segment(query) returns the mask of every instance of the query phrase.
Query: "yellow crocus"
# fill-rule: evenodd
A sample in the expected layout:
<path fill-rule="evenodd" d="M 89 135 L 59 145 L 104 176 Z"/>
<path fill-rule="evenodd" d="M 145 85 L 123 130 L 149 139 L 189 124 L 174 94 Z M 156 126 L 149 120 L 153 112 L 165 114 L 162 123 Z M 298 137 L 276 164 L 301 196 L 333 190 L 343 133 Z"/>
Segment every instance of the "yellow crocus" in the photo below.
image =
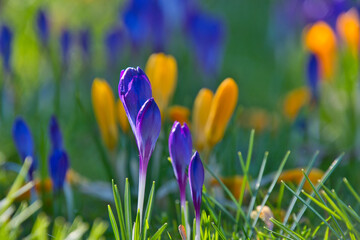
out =
<path fill-rule="evenodd" d="M 243 177 L 239 175 L 234 175 L 236 176 L 226 177 L 220 177 L 221 182 L 227 187 L 236 199 L 238 199 L 240 196 L 242 186 L 243 182 Z M 212 179 L 210 183 L 212 187 L 213 186 L 218 186 L 220 185 L 218 181 L 216 179 Z M 249 190 L 249 186 L 250 185 L 246 184 L 245 189 L 247 191 Z"/>
<path fill-rule="evenodd" d="M 292 91 L 287 94 L 284 100 L 283 110 L 286 117 L 287 117 L 291 120 L 294 120 L 297 116 L 299 112 L 303 107 L 309 103 L 311 98 L 311 94 L 308 88 L 304 87 L 302 87 Z"/>
<path fill-rule="evenodd" d="M 170 55 L 166 55 L 163 53 L 157 53 L 151 55 L 148 60 L 146 64 L 145 71 L 151 83 L 153 96 L 160 110 L 162 116 L 165 111 L 174 92 L 176 87 L 177 79 L 177 65 L 176 61 L 174 57 Z"/>
<path fill-rule="evenodd" d="M 121 128 L 124 133 L 127 133 L 129 129 L 129 124 L 125 110 L 122 103 L 120 99 L 119 98 L 116 104 L 118 106 L 116 107 L 117 113 L 117 119 Z"/>
<path fill-rule="evenodd" d="M 193 138 L 196 149 L 201 151 L 204 147 L 206 143 L 205 126 L 208 119 L 209 113 L 213 98 L 213 92 L 208 89 L 204 88 L 199 91 L 199 92 L 195 99 L 193 107 L 192 116 L 192 122 Z"/>
<path fill-rule="evenodd" d="M 92 88 L 92 102 L 96 119 L 99 126 L 102 138 L 104 142 L 108 149 L 113 150 L 116 145 L 118 137 L 118 132 L 116 122 L 116 115 L 115 100 L 113 92 L 109 85 L 106 81 L 102 79 L 97 78 L 93 81 Z"/>
<path fill-rule="evenodd" d="M 305 30 L 305 44 L 308 50 L 315 54 L 318 58 L 320 63 L 321 75 L 323 79 L 329 79 L 333 76 L 336 56 L 336 37 L 331 27 L 327 23 L 320 21 L 309 27 Z"/>
<path fill-rule="evenodd" d="M 282 181 L 287 182 L 292 182 L 298 185 L 300 184 L 304 176 L 300 167 L 295 169 L 287 170 L 282 173 L 279 177 L 278 182 Z M 308 176 L 311 182 L 315 185 L 317 184 L 319 180 L 323 177 L 324 173 L 322 170 L 314 168 L 313 170 L 312 168 Z M 306 180 L 303 189 L 308 192 L 311 192 L 312 190 L 311 184 Z"/>
<path fill-rule="evenodd" d="M 178 105 L 174 105 L 169 108 L 169 117 L 172 122 L 177 121 L 181 123 L 182 126 L 185 123 L 189 125 L 189 122 L 190 110 L 186 107 Z"/>
<path fill-rule="evenodd" d="M 227 78 L 221 83 L 216 92 L 213 98 L 210 110 L 209 115 L 205 128 L 205 134 L 207 139 L 207 143 L 209 147 L 213 146 L 217 143 L 223 138 L 225 130 L 230 119 L 235 109 L 238 97 L 238 87 L 235 81 L 231 78 Z"/>
<path fill-rule="evenodd" d="M 357 56 L 359 48 L 360 32 L 360 28 L 359 17 L 357 12 L 356 9 L 350 9 L 350 10 L 344 13 L 340 14 L 338 18 L 337 17 L 336 27 L 337 31 L 339 34 L 341 38 L 349 48 L 352 53 Z"/>

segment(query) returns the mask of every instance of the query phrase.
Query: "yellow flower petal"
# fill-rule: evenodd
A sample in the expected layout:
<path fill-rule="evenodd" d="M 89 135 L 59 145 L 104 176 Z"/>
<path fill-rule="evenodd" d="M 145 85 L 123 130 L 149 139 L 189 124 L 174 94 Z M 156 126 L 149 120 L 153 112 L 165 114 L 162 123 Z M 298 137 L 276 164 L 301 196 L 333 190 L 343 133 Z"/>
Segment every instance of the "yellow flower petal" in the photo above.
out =
<path fill-rule="evenodd" d="M 357 13 L 356 9 L 351 9 L 345 13 L 340 14 L 337 20 L 336 25 L 337 32 L 338 32 L 341 38 L 348 46 L 352 52 L 353 54 L 357 55 L 358 53 L 359 48 L 360 30 L 360 26 L 358 13 Z"/>
<path fill-rule="evenodd" d="M 129 124 L 125 110 L 122 103 L 120 99 L 119 98 L 116 104 L 118 106 L 116 107 L 117 111 L 117 119 L 123 132 L 126 133 L 128 132 L 129 128 Z"/>
<path fill-rule="evenodd" d="M 281 174 L 278 180 L 279 183 L 282 179 L 282 181 L 287 182 L 292 182 L 298 185 L 299 185 L 301 181 L 304 176 L 301 170 L 301 168 L 295 168 L 297 169 L 293 169 L 285 171 Z M 311 182 L 315 185 L 317 184 L 318 180 L 320 180 L 324 174 L 325 173 L 321 170 L 315 168 L 311 170 L 309 175 L 308 176 Z M 305 191 L 310 192 L 312 191 L 312 187 L 308 181 L 306 181 L 303 188 Z"/>
<path fill-rule="evenodd" d="M 239 175 L 234 175 L 236 176 L 228 177 L 221 177 L 220 179 L 224 184 L 230 191 L 237 200 L 240 196 L 240 192 L 242 187 L 243 180 L 243 177 Z M 219 186 L 219 182 L 216 179 L 212 179 L 210 183 L 212 187 L 213 186 Z M 247 191 L 249 190 L 248 185 L 248 183 L 245 189 Z"/>
<path fill-rule="evenodd" d="M 225 130 L 230 119 L 235 109 L 238 97 L 238 87 L 235 81 L 231 78 L 226 78 L 220 85 L 217 90 L 213 99 L 209 114 L 208 120 L 206 124 L 205 131 L 207 142 L 211 148 L 213 146 L 217 143 L 223 138 Z"/>
<path fill-rule="evenodd" d="M 116 145 L 118 136 L 118 132 L 116 124 L 115 103 L 115 99 L 112 91 L 110 87 L 106 81 L 102 79 L 97 78 L 93 81 L 92 88 L 92 102 L 96 119 L 100 129 L 103 140 L 108 149 L 113 150 Z"/>
<path fill-rule="evenodd" d="M 169 108 L 169 117 L 171 121 L 177 121 L 181 123 L 182 126 L 185 122 L 188 126 L 189 125 L 189 121 L 190 111 L 189 109 L 183 106 L 177 105 L 175 105 Z"/>
<path fill-rule="evenodd" d="M 174 57 L 170 55 L 166 55 L 163 53 L 157 53 L 151 55 L 148 60 L 145 69 L 145 71 L 151 83 L 153 96 L 159 108 L 162 115 L 166 109 L 173 94 L 175 90 L 177 81 L 177 65 L 176 61 Z"/>
<path fill-rule="evenodd" d="M 206 143 L 205 126 L 208 119 L 209 113 L 213 98 L 213 92 L 208 89 L 204 88 L 199 91 L 199 92 L 195 99 L 192 114 L 192 128 L 194 144 L 195 144 L 197 150 L 201 151 L 204 147 Z"/>
<path fill-rule="evenodd" d="M 284 104 L 283 108 L 285 116 L 289 118 L 290 120 L 294 120 L 297 116 L 301 108 L 308 104 L 310 101 L 310 97 L 311 95 L 309 89 L 305 87 L 301 87 L 303 88 L 299 88 L 292 91 L 287 94 L 284 100 Z"/>

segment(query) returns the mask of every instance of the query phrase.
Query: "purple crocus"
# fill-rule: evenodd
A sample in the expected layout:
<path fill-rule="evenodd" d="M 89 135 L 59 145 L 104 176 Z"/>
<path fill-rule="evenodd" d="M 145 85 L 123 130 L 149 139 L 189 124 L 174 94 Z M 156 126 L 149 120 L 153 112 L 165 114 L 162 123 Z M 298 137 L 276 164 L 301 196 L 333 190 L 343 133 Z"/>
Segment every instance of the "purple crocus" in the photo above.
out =
<path fill-rule="evenodd" d="M 140 219 L 142 219 L 142 215 L 144 196 L 146 177 L 148 163 L 161 130 L 161 117 L 159 109 L 152 96 L 152 92 L 150 83 L 145 73 L 139 68 L 139 67 L 135 68 L 129 68 L 121 71 L 118 89 L 120 99 L 122 102 L 137 143 L 139 154 L 139 183 L 138 206 L 138 211 L 140 211 Z"/>
<path fill-rule="evenodd" d="M 189 167 L 188 173 L 191 192 L 191 194 L 195 210 L 196 220 L 196 234 L 195 238 L 196 240 L 200 240 L 200 213 L 202 197 L 202 191 L 204 180 L 204 170 L 202 162 L 199 155 L 197 151 L 196 151 L 192 157 Z"/>
<path fill-rule="evenodd" d="M 109 29 L 105 37 L 104 43 L 105 43 L 106 52 L 108 60 L 108 65 L 111 66 L 116 66 L 120 56 L 121 56 L 121 50 L 123 49 L 124 41 L 124 36 L 122 29 L 118 27 L 114 27 L 110 29 Z"/>
<path fill-rule="evenodd" d="M 46 13 L 43 9 L 39 9 L 37 13 L 36 20 L 36 25 L 39 38 L 41 42 L 44 46 L 46 46 L 48 45 L 49 35 L 49 23 L 48 18 Z"/>
<path fill-rule="evenodd" d="M 91 55 L 91 33 L 89 28 L 87 28 L 85 29 L 80 30 L 79 35 L 79 42 L 81 49 L 83 57 L 83 59 L 88 62 Z"/>
<path fill-rule="evenodd" d="M 71 32 L 67 29 L 63 29 L 60 36 L 60 43 L 62 62 L 63 66 L 67 66 L 69 62 L 70 55 L 70 51 L 72 39 Z"/>
<path fill-rule="evenodd" d="M 8 26 L 4 25 L 2 25 L 0 31 L 0 54 L 2 55 L 3 61 L 3 66 L 5 70 L 5 71 L 10 72 L 11 70 L 11 54 L 12 46 L 13 34 L 11 30 Z"/>
<path fill-rule="evenodd" d="M 69 167 L 69 161 L 68 156 L 66 152 L 63 147 L 63 143 L 62 136 L 57 120 L 53 115 L 50 120 L 49 127 L 49 135 L 52 147 L 51 146 L 51 151 L 49 157 L 49 170 L 50 174 L 53 184 L 53 188 L 55 192 L 62 189 L 64 185 L 67 171 Z"/>
<path fill-rule="evenodd" d="M 37 166 L 37 162 L 35 154 L 35 150 L 33 138 L 29 128 L 26 123 L 22 118 L 18 117 L 14 122 L 12 130 L 13 139 L 17 150 L 19 154 L 22 161 L 24 161 L 27 157 L 31 157 L 32 159 L 32 163 L 29 170 L 29 177 L 31 181 L 33 178 L 33 173 Z"/>
<path fill-rule="evenodd" d="M 311 91 L 313 100 L 316 101 L 317 101 L 318 95 L 318 87 L 320 75 L 319 67 L 319 63 L 317 58 L 316 55 L 312 54 L 309 57 L 309 59 L 307 65 L 307 79 L 308 85 Z"/>

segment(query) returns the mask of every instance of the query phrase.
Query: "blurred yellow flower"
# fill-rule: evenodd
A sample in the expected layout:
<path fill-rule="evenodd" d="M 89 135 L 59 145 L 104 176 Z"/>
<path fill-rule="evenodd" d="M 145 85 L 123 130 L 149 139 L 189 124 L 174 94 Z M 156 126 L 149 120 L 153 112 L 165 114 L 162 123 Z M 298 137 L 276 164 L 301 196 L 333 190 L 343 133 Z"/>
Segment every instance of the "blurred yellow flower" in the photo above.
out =
<path fill-rule="evenodd" d="M 169 108 L 169 119 L 174 122 L 175 121 L 177 121 L 181 123 L 182 126 L 185 122 L 188 126 L 189 125 L 189 121 L 190 111 L 189 109 L 183 106 L 178 105 L 174 105 Z"/>
<path fill-rule="evenodd" d="M 243 177 L 239 175 L 234 175 L 236 176 L 228 177 L 221 177 L 220 179 L 224 184 L 230 191 L 237 200 L 240 197 L 240 193 L 242 186 L 243 181 Z M 219 186 L 219 182 L 216 179 L 212 179 L 210 183 L 212 187 L 213 186 Z M 247 185 L 245 188 L 246 191 L 249 191 L 248 184 Z"/>
<path fill-rule="evenodd" d="M 284 100 L 283 110 L 286 117 L 287 117 L 291 120 L 294 120 L 297 116 L 302 107 L 303 107 L 309 103 L 311 98 L 311 94 L 308 88 L 304 87 L 300 87 L 302 88 L 299 88 L 289 92 L 286 96 Z"/>
<path fill-rule="evenodd" d="M 192 120 L 193 140 L 197 150 L 201 151 L 204 147 L 206 145 L 205 126 L 208 119 L 208 118 L 213 97 L 213 92 L 208 89 L 204 88 L 199 91 L 199 92 L 195 99 L 193 107 L 192 116 Z"/>
<path fill-rule="evenodd" d="M 223 138 L 225 130 L 230 119 L 235 109 L 237 103 L 238 95 L 238 87 L 235 81 L 231 78 L 227 78 L 221 83 L 216 92 L 213 98 L 207 122 L 205 128 L 205 133 L 207 140 L 207 144 L 211 147 L 217 143 Z"/>
<path fill-rule="evenodd" d="M 336 55 L 336 37 L 331 27 L 326 23 L 322 21 L 319 21 L 314 24 L 305 30 L 305 44 L 308 49 L 317 56 L 320 62 L 321 73 L 322 79 L 329 79 L 333 76 L 334 72 L 335 61 Z"/>
<path fill-rule="evenodd" d="M 161 112 L 162 116 L 167 107 L 172 96 L 175 90 L 177 81 L 177 65 L 176 61 L 174 57 L 170 55 L 166 55 L 163 53 L 157 53 L 151 55 L 148 60 L 146 64 L 145 71 L 151 83 L 153 96 Z"/>
<path fill-rule="evenodd" d="M 116 116 L 115 99 L 112 90 L 106 81 L 102 79 L 96 78 L 93 82 L 91 91 L 92 97 L 92 102 L 96 119 L 99 126 L 102 137 L 103 140 L 108 149 L 113 150 L 116 145 L 118 137 L 118 132 L 116 122 Z"/>
<path fill-rule="evenodd" d="M 282 179 L 282 181 L 287 182 L 292 182 L 298 185 L 299 185 L 304 175 L 301 170 L 301 168 L 296 168 L 294 169 L 293 169 L 282 172 L 278 180 L 279 183 Z M 315 169 L 311 169 L 310 173 L 308 176 L 311 182 L 315 185 L 317 184 L 319 180 L 323 177 L 324 173 L 322 170 L 314 168 Z M 306 179 L 306 181 L 303 188 L 305 191 L 310 192 L 312 191 L 312 188 L 309 182 Z"/>
<path fill-rule="evenodd" d="M 128 132 L 129 128 L 129 124 L 125 110 L 122 103 L 120 99 L 119 98 L 116 104 L 117 119 L 123 132 L 126 133 Z"/>
<path fill-rule="evenodd" d="M 337 31 L 339 34 L 341 38 L 349 48 L 353 54 L 357 56 L 358 54 L 359 47 L 360 33 L 360 28 L 359 17 L 356 9 L 350 9 L 350 10 L 344 13 L 340 14 L 338 18 L 337 17 L 336 27 Z"/>
<path fill-rule="evenodd" d="M 240 122 L 241 126 L 246 127 L 244 128 L 254 129 L 256 133 L 261 133 L 265 130 L 271 128 L 272 124 L 272 115 L 264 109 L 258 108 L 249 108 L 251 109 L 247 109 L 243 110 L 240 116 Z"/>

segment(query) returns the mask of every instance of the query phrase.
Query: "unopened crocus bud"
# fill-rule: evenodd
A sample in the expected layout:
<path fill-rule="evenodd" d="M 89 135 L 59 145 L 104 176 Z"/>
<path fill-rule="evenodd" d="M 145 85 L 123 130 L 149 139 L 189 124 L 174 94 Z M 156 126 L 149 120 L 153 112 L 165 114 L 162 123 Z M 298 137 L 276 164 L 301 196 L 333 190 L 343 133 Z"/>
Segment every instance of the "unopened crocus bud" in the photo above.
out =
<path fill-rule="evenodd" d="M 60 36 L 60 43 L 62 60 L 62 64 L 65 66 L 69 65 L 70 51 L 72 41 L 72 37 L 71 32 L 67 29 L 63 29 Z"/>
<path fill-rule="evenodd" d="M 197 149 L 201 151 L 204 147 L 206 144 L 205 126 L 208 119 L 209 114 L 212 103 L 213 97 L 213 92 L 208 89 L 204 88 L 199 91 L 199 92 L 195 99 L 193 107 L 192 116 L 192 130 L 194 138 L 194 143 Z"/>
<path fill-rule="evenodd" d="M 126 113 L 122 103 L 120 99 L 119 98 L 116 104 L 117 116 L 117 118 L 121 128 L 124 133 L 127 133 L 129 129 L 129 122 L 128 122 Z"/>
<path fill-rule="evenodd" d="M 228 123 L 235 109 L 237 103 L 238 95 L 238 87 L 235 81 L 231 78 L 227 78 L 221 83 L 216 92 L 213 99 L 208 118 L 205 128 L 205 132 L 207 140 L 207 144 L 211 147 L 220 141 L 223 137 Z"/>
<path fill-rule="evenodd" d="M 305 44 L 308 49 L 317 56 L 320 62 L 321 72 L 321 76 L 326 80 L 330 79 L 333 76 L 336 56 L 336 38 L 334 33 L 331 27 L 327 23 L 320 21 L 314 24 L 308 28 L 305 32 Z"/>
<path fill-rule="evenodd" d="M 122 29 L 117 27 L 116 27 L 109 29 L 108 32 L 107 31 L 104 41 L 107 58 L 108 64 L 110 66 L 116 66 L 119 60 L 124 43 L 124 36 Z"/>
<path fill-rule="evenodd" d="M 11 56 L 12 48 L 13 34 L 11 30 L 8 26 L 4 25 L 2 25 L 0 31 L 0 54 L 2 55 L 3 63 L 3 67 L 5 71 L 10 72 L 11 70 Z"/>
<path fill-rule="evenodd" d="M 41 10 L 38 10 L 36 18 L 36 25 L 39 38 L 41 42 L 44 46 L 46 46 L 48 45 L 49 35 L 49 23 L 48 18 L 46 13 L 43 9 L 39 9 Z"/>
<path fill-rule="evenodd" d="M 92 102 L 95 115 L 97 122 L 99 126 L 102 138 L 105 144 L 109 150 L 114 150 L 117 143 L 118 137 L 118 132 L 116 122 L 115 103 L 115 99 L 112 91 L 110 87 L 106 81 L 102 79 L 97 78 L 93 81 L 92 88 Z"/>
<path fill-rule="evenodd" d="M 356 56 L 358 55 L 360 41 L 360 27 L 359 16 L 356 9 L 353 8 L 346 12 L 339 15 L 338 19 L 337 17 L 336 28 L 338 33 L 343 42 L 347 45 L 351 52 Z"/>
<path fill-rule="evenodd" d="M 82 29 L 79 33 L 79 41 L 82 52 L 83 58 L 84 60 L 89 61 L 89 59 L 91 56 L 91 34 L 90 29 L 86 28 L 87 29 Z"/>
<path fill-rule="evenodd" d="M 196 240 L 200 240 L 200 219 L 202 195 L 202 191 L 204 180 L 204 170 L 202 162 L 198 153 L 199 152 L 195 152 L 191 159 L 188 171 L 190 188 L 195 211 L 196 219 L 196 234 L 195 238 Z"/>
<path fill-rule="evenodd" d="M 153 96 L 159 107 L 161 114 L 163 115 L 175 90 L 177 81 L 177 65 L 176 61 L 174 57 L 170 55 L 166 55 L 163 53 L 158 53 L 156 54 L 152 54 L 149 58 L 146 65 L 145 71 L 150 81 L 152 88 Z"/>
<path fill-rule="evenodd" d="M 172 121 L 177 121 L 181 123 L 182 124 L 186 123 L 189 124 L 189 122 L 190 110 L 186 107 L 178 105 L 174 105 L 170 107 L 168 111 L 169 119 Z"/>
<path fill-rule="evenodd" d="M 32 159 L 32 163 L 29 170 L 29 176 L 32 181 L 33 178 L 33 171 L 36 169 L 37 165 L 37 161 L 35 155 L 35 150 L 33 138 L 31 133 L 30 130 L 25 122 L 22 118 L 17 118 L 14 123 L 12 131 L 14 143 L 22 161 L 25 161 L 26 157 L 31 157 Z"/>
<path fill-rule="evenodd" d="M 286 117 L 291 120 L 294 121 L 297 116 L 300 110 L 310 102 L 310 93 L 309 89 L 305 87 L 301 87 L 301 88 L 296 89 L 289 92 L 286 96 L 284 100 L 283 110 Z"/>
<path fill-rule="evenodd" d="M 316 55 L 315 54 L 311 54 L 308 61 L 307 70 L 307 79 L 308 85 L 311 91 L 313 100 L 317 101 L 318 97 L 318 89 L 320 74 L 319 67 L 319 63 Z"/>

